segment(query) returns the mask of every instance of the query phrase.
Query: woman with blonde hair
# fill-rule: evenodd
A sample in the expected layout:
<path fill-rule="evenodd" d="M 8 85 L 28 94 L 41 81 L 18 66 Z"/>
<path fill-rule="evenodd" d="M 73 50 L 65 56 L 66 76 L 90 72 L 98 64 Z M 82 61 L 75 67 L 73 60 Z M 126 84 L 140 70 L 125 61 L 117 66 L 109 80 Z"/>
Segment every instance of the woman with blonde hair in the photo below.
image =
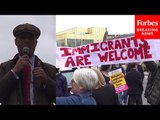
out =
<path fill-rule="evenodd" d="M 115 92 L 115 89 L 113 85 L 111 84 L 106 84 L 105 78 L 104 77 L 100 70 L 96 68 L 90 68 L 95 71 L 98 77 L 98 84 L 95 90 L 92 91 L 93 96 L 96 101 L 97 105 L 120 105 L 118 100 L 118 96 Z"/>

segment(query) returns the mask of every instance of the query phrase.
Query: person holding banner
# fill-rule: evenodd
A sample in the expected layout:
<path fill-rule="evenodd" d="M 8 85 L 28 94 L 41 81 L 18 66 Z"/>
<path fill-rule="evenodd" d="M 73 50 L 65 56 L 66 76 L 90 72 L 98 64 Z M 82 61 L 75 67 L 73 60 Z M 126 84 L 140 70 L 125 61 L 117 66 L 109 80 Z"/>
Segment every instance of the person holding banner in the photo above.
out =
<path fill-rule="evenodd" d="M 115 90 L 114 86 L 110 84 L 106 84 L 105 79 L 100 70 L 96 68 L 90 68 L 92 69 L 97 73 L 99 82 L 97 83 L 99 83 L 96 89 L 95 90 L 94 89 L 92 93 L 94 98 L 96 101 L 97 105 L 120 105 L 119 101 L 118 100 L 118 96 L 115 92 Z"/>
<path fill-rule="evenodd" d="M 129 96 L 128 105 L 141 105 L 143 104 L 142 101 L 143 83 L 143 82 L 140 72 L 139 73 L 136 69 L 136 63 L 131 63 L 131 71 L 127 73 L 126 74 L 125 79 L 127 83 L 129 90 L 128 88 L 127 92 Z"/>
<path fill-rule="evenodd" d="M 125 105 L 127 105 L 128 97 L 127 90 L 124 91 L 119 93 L 118 92 L 118 97 L 120 104 Z M 112 66 L 111 71 L 114 70 L 115 70 L 120 68 L 122 71 L 124 77 L 126 73 L 124 67 L 123 69 L 122 64 L 115 64 L 113 65 Z"/>
<path fill-rule="evenodd" d="M 98 85 L 98 77 L 96 73 L 96 72 L 89 68 L 79 68 L 81 69 L 76 69 L 73 74 L 73 77 L 71 81 L 71 86 L 72 86 L 71 90 L 73 94 L 69 96 L 61 97 L 56 97 L 56 105 L 96 105 L 96 102 L 92 95 L 92 92 L 91 91 L 95 89 Z"/>

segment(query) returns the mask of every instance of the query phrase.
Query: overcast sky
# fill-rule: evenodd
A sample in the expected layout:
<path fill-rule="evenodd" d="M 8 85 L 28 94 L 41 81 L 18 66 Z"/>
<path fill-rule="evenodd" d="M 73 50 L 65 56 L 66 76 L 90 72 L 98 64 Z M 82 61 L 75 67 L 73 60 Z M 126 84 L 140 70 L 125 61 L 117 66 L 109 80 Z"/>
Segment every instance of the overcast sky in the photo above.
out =
<path fill-rule="evenodd" d="M 62 31 L 68 29 L 75 27 L 107 27 L 109 35 L 110 34 L 125 34 L 134 33 L 134 15 L 57 15 L 56 18 L 56 32 Z"/>
<path fill-rule="evenodd" d="M 76 27 L 83 27 L 87 28 L 92 27 L 98 27 L 107 28 L 109 34 L 125 34 L 134 33 L 134 15 L 56 15 L 56 32 L 59 32 L 68 29 Z"/>
<path fill-rule="evenodd" d="M 56 19 L 55 15 L 0 15 L 0 55 L 0 63 L 1 63 L 7 60 L 12 59 L 17 52 L 17 48 L 15 44 L 15 39 L 12 32 L 13 30 L 18 24 L 29 23 L 33 24 L 40 28 L 41 32 L 41 34 L 39 38 L 38 39 L 37 47 L 36 48 L 35 53 L 42 61 L 47 62 L 53 65 L 57 64 L 56 63 L 55 55 L 56 47 L 56 40 L 55 36 L 56 30 Z"/>

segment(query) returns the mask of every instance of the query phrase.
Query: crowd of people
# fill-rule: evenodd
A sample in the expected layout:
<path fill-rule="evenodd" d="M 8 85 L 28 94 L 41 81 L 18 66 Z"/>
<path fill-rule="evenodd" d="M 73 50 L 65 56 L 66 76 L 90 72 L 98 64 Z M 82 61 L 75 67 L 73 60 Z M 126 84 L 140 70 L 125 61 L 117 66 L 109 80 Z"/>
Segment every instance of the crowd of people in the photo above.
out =
<path fill-rule="evenodd" d="M 17 52 L 13 58 L 0 64 L 0 103 L 3 105 L 61 105 L 143 105 L 142 94 L 144 92 L 144 97 L 146 97 L 148 103 L 152 105 L 160 105 L 160 66 L 156 62 L 152 61 L 143 62 L 149 73 L 148 78 L 147 85 L 144 91 L 143 85 L 144 75 L 144 71 L 140 63 L 128 63 L 125 70 L 121 64 L 106 65 L 102 65 L 99 67 L 87 67 L 74 69 L 74 72 L 71 81 L 71 90 L 68 89 L 67 78 L 63 75 L 59 69 L 52 65 L 44 62 L 36 55 L 34 54 L 38 41 L 37 39 L 40 37 L 41 33 L 40 29 L 36 26 L 28 23 L 24 23 L 16 26 L 13 30 L 13 34 L 15 38 L 15 44 L 17 48 Z M 121 69 L 127 85 L 129 89 L 117 93 L 113 82 L 109 76 L 109 72 L 117 69 Z"/>
<path fill-rule="evenodd" d="M 143 86 L 144 72 L 141 64 L 139 63 L 128 63 L 126 69 L 120 64 L 108 65 L 102 65 L 99 67 L 95 67 L 77 68 L 74 73 L 71 82 L 71 91 L 69 91 L 73 94 L 66 94 L 62 96 L 57 95 L 56 98 L 56 105 L 143 105 L 142 98 L 142 94 L 144 89 Z M 112 81 L 111 81 L 109 76 L 109 72 L 113 70 L 119 69 L 120 67 L 121 69 L 125 79 L 128 86 L 128 89 L 121 92 L 117 94 L 115 91 L 115 88 Z M 58 76 L 56 80 L 57 83 L 61 81 Z M 66 79 L 63 75 L 64 79 L 64 83 L 66 83 Z M 62 88 L 59 92 L 63 90 L 64 86 L 62 84 Z M 56 91 L 58 92 L 58 89 L 60 89 L 59 84 L 57 84 L 59 87 Z"/>
<path fill-rule="evenodd" d="M 73 93 L 62 96 L 58 96 L 57 94 L 56 101 L 56 105 L 143 105 L 142 94 L 144 91 L 144 96 L 149 104 L 152 105 L 159 105 L 160 103 L 160 65 L 153 61 L 148 61 L 143 63 L 144 64 L 146 68 L 148 73 L 149 73 L 147 77 L 147 84 L 145 88 L 143 88 L 144 73 L 144 69 L 140 63 L 128 63 L 126 68 L 124 70 L 124 68 L 121 64 L 107 65 L 101 65 L 101 67 L 97 67 L 81 68 L 76 69 L 73 75 L 71 82 L 71 88 L 72 86 L 70 93 Z M 109 72 L 113 70 L 119 69 L 120 68 L 121 68 L 127 85 L 128 85 L 128 89 L 123 91 L 119 93 L 115 93 L 115 88 L 112 81 L 111 81 L 109 76 Z M 58 79 L 57 82 L 59 81 Z"/>

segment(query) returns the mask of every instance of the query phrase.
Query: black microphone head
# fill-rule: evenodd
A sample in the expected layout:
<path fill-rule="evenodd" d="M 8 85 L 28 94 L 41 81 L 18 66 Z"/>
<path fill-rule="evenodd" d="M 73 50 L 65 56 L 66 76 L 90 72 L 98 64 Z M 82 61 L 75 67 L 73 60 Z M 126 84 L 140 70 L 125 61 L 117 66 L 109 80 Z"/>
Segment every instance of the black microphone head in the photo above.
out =
<path fill-rule="evenodd" d="M 24 54 L 29 55 L 30 49 L 29 47 L 23 47 L 23 51 L 22 49 L 23 56 Z"/>

